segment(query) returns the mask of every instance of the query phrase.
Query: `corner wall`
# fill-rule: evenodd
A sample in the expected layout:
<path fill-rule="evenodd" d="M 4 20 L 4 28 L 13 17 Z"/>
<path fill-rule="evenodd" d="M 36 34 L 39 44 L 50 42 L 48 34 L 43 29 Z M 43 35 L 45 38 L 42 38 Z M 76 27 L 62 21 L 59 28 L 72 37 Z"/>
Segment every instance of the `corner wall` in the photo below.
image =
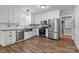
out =
<path fill-rule="evenodd" d="M 76 46 L 78 49 L 79 51 L 79 5 L 77 5 L 76 7 L 75 5 L 74 14 L 75 25 L 74 36 L 74 42 Z"/>

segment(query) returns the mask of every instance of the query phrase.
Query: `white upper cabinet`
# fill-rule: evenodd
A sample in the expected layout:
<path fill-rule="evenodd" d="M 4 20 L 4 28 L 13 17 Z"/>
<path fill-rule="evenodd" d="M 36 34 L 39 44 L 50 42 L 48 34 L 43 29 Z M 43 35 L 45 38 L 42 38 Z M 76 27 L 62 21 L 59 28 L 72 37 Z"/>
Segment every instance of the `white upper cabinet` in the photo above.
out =
<path fill-rule="evenodd" d="M 6 23 L 8 19 L 8 6 L 0 6 L 0 23 Z"/>
<path fill-rule="evenodd" d="M 45 14 L 45 20 L 51 19 L 50 18 L 50 13 L 49 12 Z"/>
<path fill-rule="evenodd" d="M 55 10 L 57 11 L 53 11 L 53 18 L 60 18 L 60 10 Z"/>
<path fill-rule="evenodd" d="M 6 5 L 3 6 L 4 5 L 0 6 L 0 23 L 5 23 L 10 22 L 11 23 L 15 23 L 15 10 L 14 6 L 10 6 Z"/>
<path fill-rule="evenodd" d="M 39 15 L 35 15 L 35 24 L 40 24 L 40 22 L 42 19 L 43 18 Z"/>
<path fill-rule="evenodd" d="M 20 25 L 24 24 L 23 23 L 22 15 L 23 13 L 22 14 L 22 9 L 19 7 L 15 6 L 15 22 L 19 24 Z M 24 22 L 25 22 L 25 21 L 24 20 Z"/>
<path fill-rule="evenodd" d="M 15 23 L 15 6 L 8 6 L 8 10 L 9 8 L 8 12 L 9 16 L 8 15 L 9 18 L 8 19 L 10 23 Z"/>
<path fill-rule="evenodd" d="M 20 25 L 27 25 L 31 24 L 31 13 L 28 17 L 25 13 L 26 8 L 24 7 L 17 6 L 9 5 L 10 6 L 6 5 L 8 6 L 5 5 L 4 6 L 0 6 L 0 23 L 9 23 L 7 22 L 12 23 L 18 23 Z"/>
<path fill-rule="evenodd" d="M 31 23 L 31 15 L 26 16 L 28 15 L 24 15 L 23 20 L 24 18 L 25 24 L 26 25 L 32 24 Z"/>
<path fill-rule="evenodd" d="M 43 14 L 42 17 L 42 21 L 47 20 L 47 16 L 49 16 L 47 14 Z"/>
<path fill-rule="evenodd" d="M 53 19 L 53 12 L 49 12 L 49 13 L 48 16 L 49 14 L 49 19 Z"/>
<path fill-rule="evenodd" d="M 31 16 L 31 24 L 35 24 L 35 14 L 32 13 Z"/>
<path fill-rule="evenodd" d="M 54 10 L 56 11 L 52 11 L 40 14 L 36 14 L 35 18 L 35 22 L 36 24 L 40 24 L 40 20 L 41 21 L 47 20 L 48 22 L 48 19 L 59 18 L 60 16 L 60 10 Z"/>
<path fill-rule="evenodd" d="M 31 13 L 28 17 L 26 14 L 26 8 L 20 7 L 21 6 L 17 7 L 19 6 L 15 6 L 15 20 L 18 24 L 19 22 L 19 25 L 27 25 L 31 24 Z"/>

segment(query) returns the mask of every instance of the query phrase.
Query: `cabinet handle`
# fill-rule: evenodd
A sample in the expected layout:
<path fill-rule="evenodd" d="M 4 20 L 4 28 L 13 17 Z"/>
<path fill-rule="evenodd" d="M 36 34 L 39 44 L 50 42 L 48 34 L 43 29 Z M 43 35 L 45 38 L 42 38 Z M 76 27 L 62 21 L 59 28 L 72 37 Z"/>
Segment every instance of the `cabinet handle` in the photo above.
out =
<path fill-rule="evenodd" d="M 12 35 L 9 35 L 9 37 L 12 37 Z"/>
<path fill-rule="evenodd" d="M 10 31 L 10 33 L 11 33 L 11 32 Z"/>

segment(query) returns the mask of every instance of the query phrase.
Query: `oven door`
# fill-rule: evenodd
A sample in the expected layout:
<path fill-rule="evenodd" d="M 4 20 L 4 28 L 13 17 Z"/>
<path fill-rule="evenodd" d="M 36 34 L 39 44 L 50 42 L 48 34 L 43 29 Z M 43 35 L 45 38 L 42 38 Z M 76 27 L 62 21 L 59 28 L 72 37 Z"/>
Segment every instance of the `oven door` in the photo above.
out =
<path fill-rule="evenodd" d="M 41 28 L 39 30 L 39 36 L 43 37 L 47 36 L 46 35 L 45 29 Z"/>

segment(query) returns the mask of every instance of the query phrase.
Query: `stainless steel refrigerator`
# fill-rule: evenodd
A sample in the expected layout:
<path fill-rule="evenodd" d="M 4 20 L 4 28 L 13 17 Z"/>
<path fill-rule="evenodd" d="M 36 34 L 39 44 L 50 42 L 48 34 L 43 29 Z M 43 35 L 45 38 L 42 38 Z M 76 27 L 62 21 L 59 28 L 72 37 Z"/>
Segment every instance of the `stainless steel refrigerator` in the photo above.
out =
<path fill-rule="evenodd" d="M 56 18 L 58 19 L 48 19 L 48 37 L 53 39 L 57 39 L 56 40 L 60 38 L 60 19 Z"/>

